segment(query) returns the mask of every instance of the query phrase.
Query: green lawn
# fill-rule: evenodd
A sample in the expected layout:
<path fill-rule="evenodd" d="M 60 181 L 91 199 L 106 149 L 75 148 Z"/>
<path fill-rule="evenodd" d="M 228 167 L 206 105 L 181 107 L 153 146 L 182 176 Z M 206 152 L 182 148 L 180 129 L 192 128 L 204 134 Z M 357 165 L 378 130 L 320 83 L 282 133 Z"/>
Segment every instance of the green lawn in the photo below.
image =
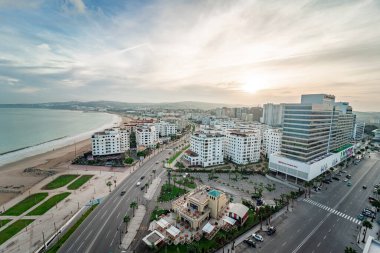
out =
<path fill-rule="evenodd" d="M 169 201 L 174 199 L 186 193 L 187 193 L 187 191 L 171 184 L 170 187 L 168 184 L 164 184 L 161 189 L 160 195 L 158 200 L 161 201 Z"/>
<path fill-rule="evenodd" d="M 69 185 L 68 186 L 67 188 L 70 190 L 74 190 L 78 189 L 89 180 L 94 176 L 92 175 L 83 175 L 77 179 Z"/>
<path fill-rule="evenodd" d="M 43 203 L 27 214 L 27 216 L 37 215 L 41 215 L 45 213 L 54 206 L 65 198 L 71 194 L 68 192 L 64 192 L 51 197 Z"/>
<path fill-rule="evenodd" d="M 166 214 L 170 212 L 169 210 L 164 209 L 160 209 L 156 208 L 158 209 L 154 209 L 152 213 L 151 212 L 150 221 L 152 221 L 158 219 L 158 216 L 159 218 L 162 214 Z"/>
<path fill-rule="evenodd" d="M 183 185 L 189 188 L 195 189 L 196 187 L 196 183 L 195 185 L 194 180 L 187 178 L 183 178 L 185 179 L 180 179 L 175 181 L 177 185 L 178 184 Z"/>
<path fill-rule="evenodd" d="M 10 208 L 0 215 L 7 216 L 16 216 L 20 215 L 28 210 L 32 207 L 39 203 L 43 200 L 48 196 L 48 193 L 44 192 L 45 193 L 39 193 L 33 194 L 27 197 L 26 198 Z"/>
<path fill-rule="evenodd" d="M 5 220 L 0 220 L 0 228 L 5 225 L 11 221 L 11 219 L 3 219 Z"/>
<path fill-rule="evenodd" d="M 61 237 L 60 237 L 59 241 L 50 248 L 47 252 L 48 253 L 53 253 L 58 252 L 59 249 L 65 242 L 74 232 L 80 225 L 90 214 L 95 208 L 98 205 L 94 205 L 84 213 L 74 225 Z"/>
<path fill-rule="evenodd" d="M 4 230 L 0 231 L 0 245 L 2 244 L 15 235 L 24 228 L 34 221 L 35 220 L 29 219 L 23 219 L 17 221 L 6 228 Z"/>
<path fill-rule="evenodd" d="M 42 189 L 46 190 L 50 190 L 55 189 L 62 187 L 66 185 L 72 181 L 80 175 L 66 174 L 68 175 L 62 175 L 58 177 L 43 187 Z"/>

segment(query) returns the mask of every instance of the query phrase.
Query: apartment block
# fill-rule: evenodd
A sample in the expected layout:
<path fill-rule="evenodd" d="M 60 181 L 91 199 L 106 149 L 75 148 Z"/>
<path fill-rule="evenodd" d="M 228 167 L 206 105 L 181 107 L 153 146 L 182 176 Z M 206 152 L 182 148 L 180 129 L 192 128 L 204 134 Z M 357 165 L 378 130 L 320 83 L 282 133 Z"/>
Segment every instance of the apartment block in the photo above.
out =
<path fill-rule="evenodd" d="M 226 159 L 231 161 L 237 164 L 247 164 L 249 163 L 258 162 L 260 158 L 261 136 L 259 130 L 227 130 L 226 133 L 224 148 L 224 155 Z"/>
<path fill-rule="evenodd" d="M 278 153 L 281 151 L 282 133 L 282 129 L 278 128 L 273 128 L 275 129 L 268 129 L 264 131 L 263 141 L 262 148 L 263 154 L 269 157 L 270 154 Z"/>
<path fill-rule="evenodd" d="M 359 141 L 363 139 L 364 137 L 365 122 L 356 120 L 354 127 L 353 136 L 353 138 L 355 141 Z"/>
<path fill-rule="evenodd" d="M 92 135 L 91 139 L 92 143 L 92 153 L 94 156 L 109 155 L 118 154 L 126 152 L 129 148 L 129 137 L 130 135 L 128 129 L 115 128 L 107 129 L 102 132 L 98 132 Z"/>
<path fill-rule="evenodd" d="M 146 124 L 142 125 L 136 126 L 136 142 L 138 146 L 151 147 L 155 147 L 159 139 L 159 131 L 157 130 L 155 125 L 151 124 Z"/>

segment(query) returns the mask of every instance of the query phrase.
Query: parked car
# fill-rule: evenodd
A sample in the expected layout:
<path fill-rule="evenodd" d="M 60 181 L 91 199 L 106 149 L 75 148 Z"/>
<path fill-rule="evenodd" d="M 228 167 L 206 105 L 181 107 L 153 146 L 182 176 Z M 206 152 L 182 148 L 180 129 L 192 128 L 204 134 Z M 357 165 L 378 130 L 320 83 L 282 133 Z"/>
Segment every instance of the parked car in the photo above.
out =
<path fill-rule="evenodd" d="M 263 203 L 264 203 L 262 199 L 257 199 L 256 201 L 256 205 L 259 206 L 263 205 Z"/>
<path fill-rule="evenodd" d="M 376 214 L 375 214 L 371 211 L 367 209 L 364 209 L 361 214 L 370 218 L 376 218 Z"/>
<path fill-rule="evenodd" d="M 143 180 L 145 177 L 146 176 L 143 176 L 139 179 Z"/>
<path fill-rule="evenodd" d="M 263 237 L 260 235 L 255 233 L 251 235 L 253 236 L 252 237 L 257 241 L 261 241 L 262 242 L 263 241 Z"/>
<path fill-rule="evenodd" d="M 373 197 L 369 196 L 368 198 L 370 202 L 373 202 L 377 200 L 378 199 L 376 199 Z"/>
<path fill-rule="evenodd" d="M 271 235 L 275 233 L 276 232 L 276 228 L 272 226 L 268 228 L 267 235 Z"/>
<path fill-rule="evenodd" d="M 365 219 L 363 218 L 365 218 L 363 214 L 359 214 L 357 217 L 357 219 L 361 221 Z"/>
<path fill-rule="evenodd" d="M 347 179 L 351 179 L 351 175 L 349 174 L 347 175 L 346 176 Z"/>
<path fill-rule="evenodd" d="M 120 195 L 122 196 L 125 195 L 126 191 L 121 191 Z"/>
<path fill-rule="evenodd" d="M 337 181 L 339 181 L 341 180 L 337 177 L 333 177 L 331 178 Z"/>
<path fill-rule="evenodd" d="M 136 184 L 136 186 L 140 186 L 141 184 L 141 182 L 139 180 Z"/>
<path fill-rule="evenodd" d="M 365 185 L 362 186 L 363 189 L 367 189 L 367 186 Z"/>
<path fill-rule="evenodd" d="M 331 183 L 330 182 L 330 181 L 326 179 L 321 181 L 324 183 L 327 184 Z"/>
<path fill-rule="evenodd" d="M 256 248 L 256 242 L 252 239 L 245 239 L 243 242 L 247 244 L 248 246 Z"/>
<path fill-rule="evenodd" d="M 140 188 L 141 190 L 142 192 L 145 188 L 145 185 L 144 185 Z"/>
<path fill-rule="evenodd" d="M 342 181 L 347 182 L 349 180 L 346 178 Z"/>
<path fill-rule="evenodd" d="M 352 185 L 351 181 L 348 181 L 347 186 L 352 186 Z"/>

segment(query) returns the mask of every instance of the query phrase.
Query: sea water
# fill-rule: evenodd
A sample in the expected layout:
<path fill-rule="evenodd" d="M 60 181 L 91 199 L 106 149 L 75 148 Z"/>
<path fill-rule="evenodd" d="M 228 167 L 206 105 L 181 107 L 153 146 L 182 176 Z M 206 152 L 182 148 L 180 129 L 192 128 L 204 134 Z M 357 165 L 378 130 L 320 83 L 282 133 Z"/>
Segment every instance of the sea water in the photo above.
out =
<path fill-rule="evenodd" d="M 83 140 L 90 137 L 93 132 L 102 130 L 117 125 L 122 120 L 118 116 L 106 113 L 89 112 L 62 110 L 38 109 L 8 108 L 0 108 L 0 166 L 12 162 L 34 155 L 39 154 Z"/>

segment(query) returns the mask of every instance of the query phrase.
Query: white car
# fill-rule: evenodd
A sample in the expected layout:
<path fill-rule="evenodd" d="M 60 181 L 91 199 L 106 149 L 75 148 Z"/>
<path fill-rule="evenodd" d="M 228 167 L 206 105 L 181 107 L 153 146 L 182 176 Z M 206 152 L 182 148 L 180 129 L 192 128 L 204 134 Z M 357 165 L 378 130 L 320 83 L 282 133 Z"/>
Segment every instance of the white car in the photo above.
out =
<path fill-rule="evenodd" d="M 349 180 L 346 178 L 342 181 L 347 182 Z"/>
<path fill-rule="evenodd" d="M 141 182 L 139 180 L 139 183 L 138 181 L 136 185 L 139 186 L 140 186 Z"/>
<path fill-rule="evenodd" d="M 261 235 L 257 234 L 253 233 L 255 234 L 252 234 L 252 236 L 255 240 L 263 242 L 261 241 L 263 241 L 263 237 Z"/>

